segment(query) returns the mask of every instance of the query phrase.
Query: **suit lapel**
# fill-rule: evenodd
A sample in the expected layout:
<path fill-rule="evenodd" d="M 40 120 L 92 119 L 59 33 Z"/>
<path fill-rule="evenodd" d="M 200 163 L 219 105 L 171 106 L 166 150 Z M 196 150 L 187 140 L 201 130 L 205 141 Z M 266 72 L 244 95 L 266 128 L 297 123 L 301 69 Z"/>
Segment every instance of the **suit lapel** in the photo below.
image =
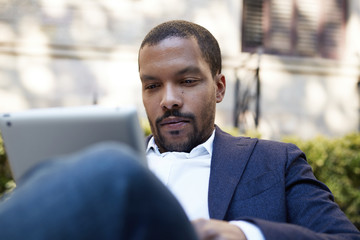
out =
<path fill-rule="evenodd" d="M 237 185 L 241 177 L 252 152 L 257 141 L 257 139 L 243 138 L 235 138 L 223 132 L 217 127 L 216 129 L 215 138 L 213 146 L 213 153 L 211 163 L 211 168 L 209 184 L 208 202 L 209 206 L 209 212 L 210 218 L 219 219 L 224 219 L 227 210 Z"/>

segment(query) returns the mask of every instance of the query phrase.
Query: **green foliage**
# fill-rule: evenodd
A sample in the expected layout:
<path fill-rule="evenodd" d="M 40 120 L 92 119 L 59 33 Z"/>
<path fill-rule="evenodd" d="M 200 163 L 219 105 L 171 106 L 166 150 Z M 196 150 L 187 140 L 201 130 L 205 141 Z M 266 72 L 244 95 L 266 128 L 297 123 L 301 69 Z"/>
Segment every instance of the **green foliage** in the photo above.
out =
<path fill-rule="evenodd" d="M 335 197 L 335 200 L 351 221 L 360 229 L 360 133 L 352 133 L 340 138 L 331 139 L 320 136 L 310 140 L 302 140 L 298 138 L 287 138 L 283 140 L 286 142 L 291 142 L 295 144 L 304 151 L 307 156 L 309 164 L 312 166 L 315 176 L 329 187 Z"/>
<path fill-rule="evenodd" d="M 10 189 L 13 184 L 12 183 L 12 179 L 10 169 L 7 160 L 3 144 L 2 138 L 0 136 L 0 195 L 4 192 Z"/>
<path fill-rule="evenodd" d="M 147 118 L 145 119 L 146 118 L 140 120 L 140 124 L 143 130 L 145 136 L 148 136 L 152 133 L 151 130 L 149 122 Z"/>

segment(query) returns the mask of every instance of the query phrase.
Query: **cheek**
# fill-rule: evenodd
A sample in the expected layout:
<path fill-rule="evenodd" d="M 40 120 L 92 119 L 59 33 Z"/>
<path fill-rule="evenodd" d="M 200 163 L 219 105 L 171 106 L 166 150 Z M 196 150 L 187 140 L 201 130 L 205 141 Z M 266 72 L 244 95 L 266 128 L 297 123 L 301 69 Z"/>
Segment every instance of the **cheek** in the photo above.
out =
<path fill-rule="evenodd" d="M 204 117 L 207 116 L 207 118 L 214 114 L 216 106 L 216 93 L 213 91 L 209 91 L 207 94 L 202 97 L 201 106 L 198 106 L 202 109 L 199 109 Z"/>
<path fill-rule="evenodd" d="M 154 118 L 155 120 L 157 116 L 158 106 L 154 101 L 151 101 L 151 99 L 143 98 L 143 103 L 147 116 L 150 121 L 154 121 Z"/>
<path fill-rule="evenodd" d="M 208 91 L 201 93 L 203 94 L 199 94 L 195 97 L 197 101 L 198 103 L 199 101 L 199 105 L 203 105 L 201 106 L 207 108 L 211 106 L 215 103 L 216 103 L 216 92 L 211 89 L 208 90 Z"/>

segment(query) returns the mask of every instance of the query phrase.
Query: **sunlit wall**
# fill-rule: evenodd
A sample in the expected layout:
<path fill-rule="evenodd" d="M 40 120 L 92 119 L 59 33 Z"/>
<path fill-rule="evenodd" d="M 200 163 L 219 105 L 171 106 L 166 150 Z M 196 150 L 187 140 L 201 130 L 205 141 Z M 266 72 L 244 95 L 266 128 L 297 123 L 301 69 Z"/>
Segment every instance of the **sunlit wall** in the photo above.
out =
<path fill-rule="evenodd" d="M 141 117 L 146 118 L 142 106 L 140 83 L 137 66 L 137 51 L 143 37 L 153 26 L 166 20 L 181 19 L 193 21 L 202 25 L 209 29 L 219 41 L 224 59 L 224 72 L 227 77 L 227 92 L 224 101 L 218 105 L 216 122 L 222 127 L 229 128 L 233 125 L 234 69 L 247 57 L 241 51 L 241 25 L 242 1 L 236 0 L 89 0 L 2 0 L 0 4 L 0 112 L 13 111 L 34 108 L 98 104 L 110 106 L 135 105 L 139 110 Z M 358 129 L 359 102 L 356 86 L 359 74 L 360 48 L 358 43 L 360 26 L 359 19 L 360 13 L 359 0 L 350 0 L 346 42 L 346 52 L 344 60 L 335 62 L 316 60 L 290 59 L 267 55 L 263 56 L 261 62 L 261 79 L 262 83 L 260 131 L 265 138 L 277 138 L 284 134 L 294 134 L 304 137 L 310 137 L 317 134 L 340 135 Z"/>

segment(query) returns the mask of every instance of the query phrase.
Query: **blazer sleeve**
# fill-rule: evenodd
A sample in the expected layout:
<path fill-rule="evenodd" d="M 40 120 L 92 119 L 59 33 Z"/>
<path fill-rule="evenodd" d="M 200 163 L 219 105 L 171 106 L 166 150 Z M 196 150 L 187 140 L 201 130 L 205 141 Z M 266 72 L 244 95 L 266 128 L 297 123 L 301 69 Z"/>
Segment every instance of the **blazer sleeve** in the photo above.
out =
<path fill-rule="evenodd" d="M 352 224 L 334 201 L 334 198 L 327 186 L 316 179 L 309 164 L 307 163 L 305 155 L 299 148 L 292 144 L 286 144 L 287 152 L 287 157 L 285 165 L 285 191 L 287 219 L 286 223 L 282 223 L 255 218 L 244 219 L 257 225 L 261 230 L 267 240 L 276 239 L 290 239 L 294 240 L 299 239 L 315 240 L 328 239 L 360 239 L 360 233 L 354 225 Z"/>

